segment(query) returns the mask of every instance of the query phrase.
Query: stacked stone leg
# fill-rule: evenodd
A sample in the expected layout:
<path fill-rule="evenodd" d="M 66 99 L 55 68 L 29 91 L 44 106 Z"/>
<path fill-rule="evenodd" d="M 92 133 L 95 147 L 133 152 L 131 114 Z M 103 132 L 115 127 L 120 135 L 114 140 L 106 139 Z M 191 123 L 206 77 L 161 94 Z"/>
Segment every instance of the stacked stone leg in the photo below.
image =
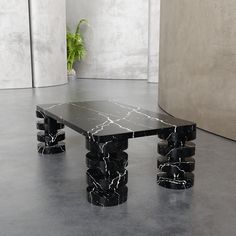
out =
<path fill-rule="evenodd" d="M 40 143 L 38 145 L 38 152 L 42 154 L 54 154 L 61 153 L 65 151 L 65 144 L 66 143 L 62 142 L 65 138 L 65 132 L 60 130 L 64 128 L 64 124 L 60 123 L 59 123 L 54 119 L 45 115 L 45 114 L 40 111 L 36 111 L 36 117 L 42 119 L 37 121 L 37 129 L 40 130 L 37 134 L 37 139 Z"/>
<path fill-rule="evenodd" d="M 167 133 L 169 132 L 159 134 L 159 138 L 164 140 L 158 144 L 158 153 L 162 156 L 158 158 L 157 166 L 160 171 L 157 175 L 157 183 L 162 186 L 167 188 L 174 189 L 186 189 L 192 187 L 194 183 L 194 176 L 193 172 L 195 167 L 195 161 L 193 157 L 195 154 L 195 144 L 190 141 L 196 138 L 196 127 L 192 127 L 190 128 L 186 128 L 179 131 L 173 132 Z"/>
<path fill-rule="evenodd" d="M 128 147 L 128 140 L 114 140 L 108 141 L 104 143 L 99 143 L 95 142 L 88 138 L 86 140 L 86 147 L 90 152 L 86 156 L 86 161 L 88 169 L 87 174 L 87 183 L 88 181 L 87 195 L 88 201 L 92 204 L 99 206 L 113 206 L 121 204 L 127 201 L 128 189 L 126 185 L 128 181 L 128 172 L 125 168 L 127 167 L 128 163 L 128 154 L 124 152 Z"/>

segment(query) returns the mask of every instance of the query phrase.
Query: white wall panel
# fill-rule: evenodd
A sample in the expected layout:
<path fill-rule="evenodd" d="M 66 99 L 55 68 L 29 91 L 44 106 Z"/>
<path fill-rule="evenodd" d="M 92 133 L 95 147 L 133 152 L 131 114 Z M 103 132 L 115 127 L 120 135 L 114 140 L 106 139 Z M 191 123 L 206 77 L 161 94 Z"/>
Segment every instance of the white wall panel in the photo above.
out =
<path fill-rule="evenodd" d="M 160 28 L 160 0 L 149 0 L 150 3 L 149 8 L 149 60 L 148 77 L 148 81 L 151 82 L 158 82 L 159 72 L 159 48 Z"/>
<path fill-rule="evenodd" d="M 23 88 L 32 86 L 31 61 L 30 48 L 29 23 L 28 0 L 1 0 L 0 3 L 0 69 L 0 88 Z"/>
<path fill-rule="evenodd" d="M 63 84 L 67 82 L 66 55 L 66 17 L 65 0 L 30 0 L 31 16 L 32 38 L 33 63 L 34 75 L 34 86 L 36 87 L 49 86 Z"/>

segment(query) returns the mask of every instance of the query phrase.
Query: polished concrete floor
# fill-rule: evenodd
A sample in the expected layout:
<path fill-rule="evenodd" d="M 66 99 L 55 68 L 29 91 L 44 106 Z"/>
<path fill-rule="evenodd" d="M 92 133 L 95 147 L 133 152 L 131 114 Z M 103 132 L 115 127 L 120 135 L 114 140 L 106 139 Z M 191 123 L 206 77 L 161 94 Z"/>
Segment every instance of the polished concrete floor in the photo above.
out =
<path fill-rule="evenodd" d="M 149 84 L 143 81 L 74 80 L 67 85 L 49 88 L 14 90 L 0 90 L 0 236 L 68 236 L 99 235 L 103 236 L 128 235 L 140 236 L 145 235 L 187 235 L 191 236 L 214 235 L 236 235 L 236 143 L 232 141 L 198 130 L 195 178 L 195 186 L 191 189 L 184 191 L 169 190 L 156 185 L 157 137 L 138 138 L 129 141 L 129 169 L 129 197 L 126 203 L 116 207 L 103 208 L 90 205 L 86 199 L 85 155 L 86 153 L 84 137 L 66 127 L 66 135 L 67 153 L 53 156 L 41 156 L 37 153 L 35 105 L 39 103 L 46 103 L 74 101 L 112 99 L 154 111 L 158 110 L 157 103 L 157 85 Z"/>

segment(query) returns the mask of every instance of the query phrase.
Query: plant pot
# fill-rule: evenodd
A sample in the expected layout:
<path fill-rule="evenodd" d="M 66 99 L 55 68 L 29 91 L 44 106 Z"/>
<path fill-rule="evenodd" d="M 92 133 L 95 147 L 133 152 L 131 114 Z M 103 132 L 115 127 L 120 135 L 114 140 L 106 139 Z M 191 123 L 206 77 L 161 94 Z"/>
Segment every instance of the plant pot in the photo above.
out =
<path fill-rule="evenodd" d="M 76 73 L 74 69 L 70 70 L 72 71 L 67 71 L 67 75 L 68 79 L 76 79 Z"/>

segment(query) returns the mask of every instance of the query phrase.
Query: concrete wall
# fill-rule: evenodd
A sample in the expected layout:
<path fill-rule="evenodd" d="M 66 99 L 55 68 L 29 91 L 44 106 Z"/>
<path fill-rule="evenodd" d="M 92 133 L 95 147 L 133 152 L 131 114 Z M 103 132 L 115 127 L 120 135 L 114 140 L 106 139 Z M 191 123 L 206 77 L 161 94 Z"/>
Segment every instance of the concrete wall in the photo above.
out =
<path fill-rule="evenodd" d="M 159 105 L 166 111 L 175 116 L 182 118 L 196 121 L 199 127 L 226 137 L 236 140 L 236 34 L 236 0 L 181 0 L 169 1 L 163 0 L 161 3 L 161 31 L 160 56 Z"/>
<path fill-rule="evenodd" d="M 50 86 L 63 84 L 67 82 L 66 54 L 66 11 L 65 0 L 45 0 L 41 1 L 37 0 L 30 0 L 30 6 L 32 41 L 33 63 L 34 85 L 35 87 Z"/>
<path fill-rule="evenodd" d="M 0 88 L 11 88 L 30 87 L 32 86 L 31 67 L 30 44 L 29 29 L 29 19 L 28 4 L 28 0 L 1 0 L 0 3 L 0 69 Z"/>
<path fill-rule="evenodd" d="M 160 27 L 160 0 L 149 0 L 149 53 L 148 58 L 149 56 L 148 75 L 148 81 L 151 82 L 158 82 L 159 72 L 159 47 Z"/>
<path fill-rule="evenodd" d="M 23 88 L 35 86 L 36 87 L 56 85 L 62 84 L 67 82 L 66 63 L 66 39 L 65 41 L 66 29 L 65 0 L 46 0 L 42 1 L 34 0 L 1 0 L 0 3 L 0 62 L 0 88 Z"/>
<path fill-rule="evenodd" d="M 88 19 L 91 25 L 88 29 L 84 28 L 85 37 L 88 49 L 88 55 L 85 61 L 80 64 L 79 71 L 79 77 L 86 78 L 125 79 L 147 79 L 151 82 L 156 82 L 158 79 L 158 36 L 159 14 L 159 0 L 136 0 L 118 0 L 109 1 L 107 0 L 94 1 L 76 0 L 67 0 L 67 21 L 69 26 L 74 29 L 79 19 L 84 18 Z M 1 33 L 0 37 L 1 41 L 0 48 L 0 88 L 15 88 L 32 87 L 32 80 L 35 87 L 48 86 L 62 84 L 67 82 L 66 71 L 65 19 L 65 0 L 47 0 L 43 1 L 31 0 L 2 0 L 0 3 L 0 27 Z M 32 44 L 30 46 L 30 30 L 31 28 Z"/>
<path fill-rule="evenodd" d="M 67 24 L 71 29 L 75 29 L 77 22 L 82 18 L 86 18 L 90 24 L 90 28 L 83 30 L 88 50 L 88 54 L 85 60 L 81 63 L 79 63 L 79 71 L 78 76 L 81 78 L 94 78 L 117 79 L 148 79 L 149 70 L 148 65 L 149 43 L 149 1 L 145 0 L 102 0 L 98 1 L 86 0 L 67 0 Z M 150 73 L 152 73 L 152 77 L 155 77 L 155 68 L 151 67 Z M 156 63 L 155 52 L 151 63 Z M 158 47 L 152 47 L 158 55 Z M 155 78 L 158 78 L 157 73 Z M 158 16 L 156 18 L 158 21 Z"/>

